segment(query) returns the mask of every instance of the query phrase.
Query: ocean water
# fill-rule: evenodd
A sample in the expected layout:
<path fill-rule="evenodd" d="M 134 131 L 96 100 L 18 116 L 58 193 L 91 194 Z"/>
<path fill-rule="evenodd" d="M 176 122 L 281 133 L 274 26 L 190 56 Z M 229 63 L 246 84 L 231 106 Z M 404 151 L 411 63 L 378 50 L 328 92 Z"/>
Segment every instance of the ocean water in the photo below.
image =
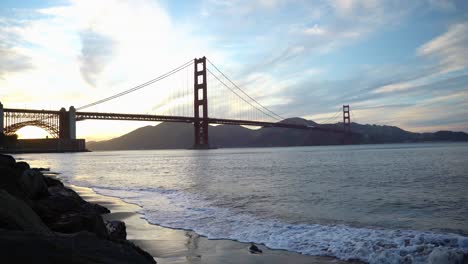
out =
<path fill-rule="evenodd" d="M 50 167 L 52 171 L 59 172 L 61 179 L 68 183 L 92 188 L 99 194 L 119 197 L 128 202 L 140 205 L 144 216 L 151 223 L 173 228 L 189 229 L 213 239 L 231 239 L 240 241 L 260 243 L 274 249 L 283 249 L 311 255 L 333 256 L 344 260 L 357 259 L 372 263 L 436 263 L 449 256 L 454 259 L 468 253 L 468 143 L 438 143 L 315 147 L 224 149 L 200 151 L 190 150 L 122 151 L 61 154 L 23 154 L 15 156 L 39 167 Z"/>

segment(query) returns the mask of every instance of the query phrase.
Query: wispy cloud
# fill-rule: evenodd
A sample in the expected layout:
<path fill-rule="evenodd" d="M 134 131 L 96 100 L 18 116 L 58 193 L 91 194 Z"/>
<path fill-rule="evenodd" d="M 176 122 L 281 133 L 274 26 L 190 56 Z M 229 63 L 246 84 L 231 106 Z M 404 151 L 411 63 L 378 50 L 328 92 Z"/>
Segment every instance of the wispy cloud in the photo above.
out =
<path fill-rule="evenodd" d="M 18 72 L 32 68 L 31 60 L 28 56 L 24 55 L 12 48 L 8 48 L 4 47 L 0 44 L 0 78 L 9 73 L 13 73 Z"/>
<path fill-rule="evenodd" d="M 81 54 L 79 57 L 81 63 L 80 70 L 83 77 L 87 83 L 94 87 L 96 84 L 97 78 L 104 68 L 110 61 L 113 57 L 114 42 L 110 37 L 100 34 L 88 29 L 81 32 L 80 36 L 82 45 Z"/>
<path fill-rule="evenodd" d="M 418 49 L 418 55 L 430 57 L 438 60 L 440 71 L 444 73 L 458 70 L 466 68 L 468 65 L 468 23 L 461 23 L 459 24 L 451 25 L 445 33 L 425 44 Z"/>
<path fill-rule="evenodd" d="M 9 73 L 14 73 L 33 68 L 30 57 L 25 54 L 22 49 L 18 48 L 18 45 L 22 42 L 15 32 L 11 30 L 8 30 L 14 27 L 4 20 L 0 20 L 0 78 L 2 78 Z"/>

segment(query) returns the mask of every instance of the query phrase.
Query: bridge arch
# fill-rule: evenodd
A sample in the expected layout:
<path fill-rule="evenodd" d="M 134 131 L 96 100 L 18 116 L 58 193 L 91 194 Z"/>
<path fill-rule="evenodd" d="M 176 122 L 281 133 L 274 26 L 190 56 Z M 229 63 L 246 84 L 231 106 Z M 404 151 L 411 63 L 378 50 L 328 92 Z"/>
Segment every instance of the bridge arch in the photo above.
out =
<path fill-rule="evenodd" d="M 32 120 L 30 121 L 26 121 L 18 123 L 13 124 L 5 128 L 4 127 L 4 131 L 5 135 L 12 135 L 20 129 L 27 126 L 33 126 L 38 127 L 43 129 L 48 133 L 54 138 L 59 138 L 59 130 L 57 127 L 47 123 L 41 120 Z"/>

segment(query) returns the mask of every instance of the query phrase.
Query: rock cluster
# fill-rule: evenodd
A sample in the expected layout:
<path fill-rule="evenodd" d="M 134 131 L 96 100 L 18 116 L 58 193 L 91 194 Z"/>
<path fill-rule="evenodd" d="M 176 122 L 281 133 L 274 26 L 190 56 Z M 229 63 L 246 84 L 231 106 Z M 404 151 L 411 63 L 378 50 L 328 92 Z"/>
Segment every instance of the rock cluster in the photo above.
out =
<path fill-rule="evenodd" d="M 13 157 L 0 154 L 0 263 L 156 263 L 153 257 L 126 239 L 125 223 L 117 221 L 104 222 L 100 214 L 109 213 L 108 209 L 99 205 L 86 202 L 77 193 L 63 185 L 59 180 L 45 176 L 39 170 L 30 168 L 29 164 L 22 162 L 16 162 Z"/>

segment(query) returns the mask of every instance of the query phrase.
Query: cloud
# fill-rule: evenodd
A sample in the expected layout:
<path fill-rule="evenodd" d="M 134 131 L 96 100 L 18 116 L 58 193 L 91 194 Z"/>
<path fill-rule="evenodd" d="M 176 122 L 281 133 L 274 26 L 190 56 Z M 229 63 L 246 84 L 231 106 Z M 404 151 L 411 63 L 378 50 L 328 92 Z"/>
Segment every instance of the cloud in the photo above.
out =
<path fill-rule="evenodd" d="M 305 29 L 304 32 L 307 35 L 322 35 L 326 33 L 326 31 L 325 29 L 321 27 L 316 24 L 313 25 L 315 26 L 310 27 Z"/>
<path fill-rule="evenodd" d="M 0 43 L 0 78 L 8 74 L 23 71 L 32 68 L 31 59 L 27 56 L 24 55 L 12 48 L 4 48 Z"/>
<path fill-rule="evenodd" d="M 441 72 L 450 72 L 466 68 L 468 65 L 468 23 L 461 23 L 450 26 L 447 32 L 433 39 L 420 47 L 417 51 L 418 55 L 433 58 L 438 60 Z"/>
<path fill-rule="evenodd" d="M 342 16 L 354 16 L 359 13 L 364 12 L 368 12 L 372 10 L 379 10 L 381 6 L 382 2 L 379 3 L 379 1 L 375 0 L 331 0 L 331 4 L 335 9 L 338 14 Z"/>
<path fill-rule="evenodd" d="M 443 79 L 448 73 L 466 69 L 468 66 L 468 55 L 466 51 L 468 50 L 468 23 L 463 23 L 459 24 L 451 25 L 446 32 L 422 45 L 417 50 L 417 55 L 425 59 L 428 64 L 418 70 L 422 73 L 410 79 L 390 83 L 376 88 L 372 93 L 379 94 L 397 92 L 424 87 L 427 84 L 433 83 L 437 79 Z M 436 62 L 431 64 L 431 60 Z"/>
<path fill-rule="evenodd" d="M 105 66 L 110 63 L 110 60 L 112 60 L 113 51 L 115 43 L 111 38 L 102 34 L 97 33 L 91 29 L 87 29 L 80 33 L 80 37 L 82 45 L 81 54 L 79 58 L 81 64 L 80 69 L 82 75 L 85 80 L 89 84 L 94 87 L 98 78 L 100 73 L 103 71 Z"/>
<path fill-rule="evenodd" d="M 428 0 L 428 3 L 430 7 L 436 10 L 452 11 L 456 9 L 456 5 L 454 1 L 452 0 Z"/>
<path fill-rule="evenodd" d="M 23 53 L 23 51 L 17 47 L 21 42 L 21 40 L 17 34 L 11 30 L 13 26 L 4 20 L 0 20 L 0 78 L 4 78 L 4 76 L 10 73 L 14 73 L 26 70 L 33 68 L 30 57 Z"/>

